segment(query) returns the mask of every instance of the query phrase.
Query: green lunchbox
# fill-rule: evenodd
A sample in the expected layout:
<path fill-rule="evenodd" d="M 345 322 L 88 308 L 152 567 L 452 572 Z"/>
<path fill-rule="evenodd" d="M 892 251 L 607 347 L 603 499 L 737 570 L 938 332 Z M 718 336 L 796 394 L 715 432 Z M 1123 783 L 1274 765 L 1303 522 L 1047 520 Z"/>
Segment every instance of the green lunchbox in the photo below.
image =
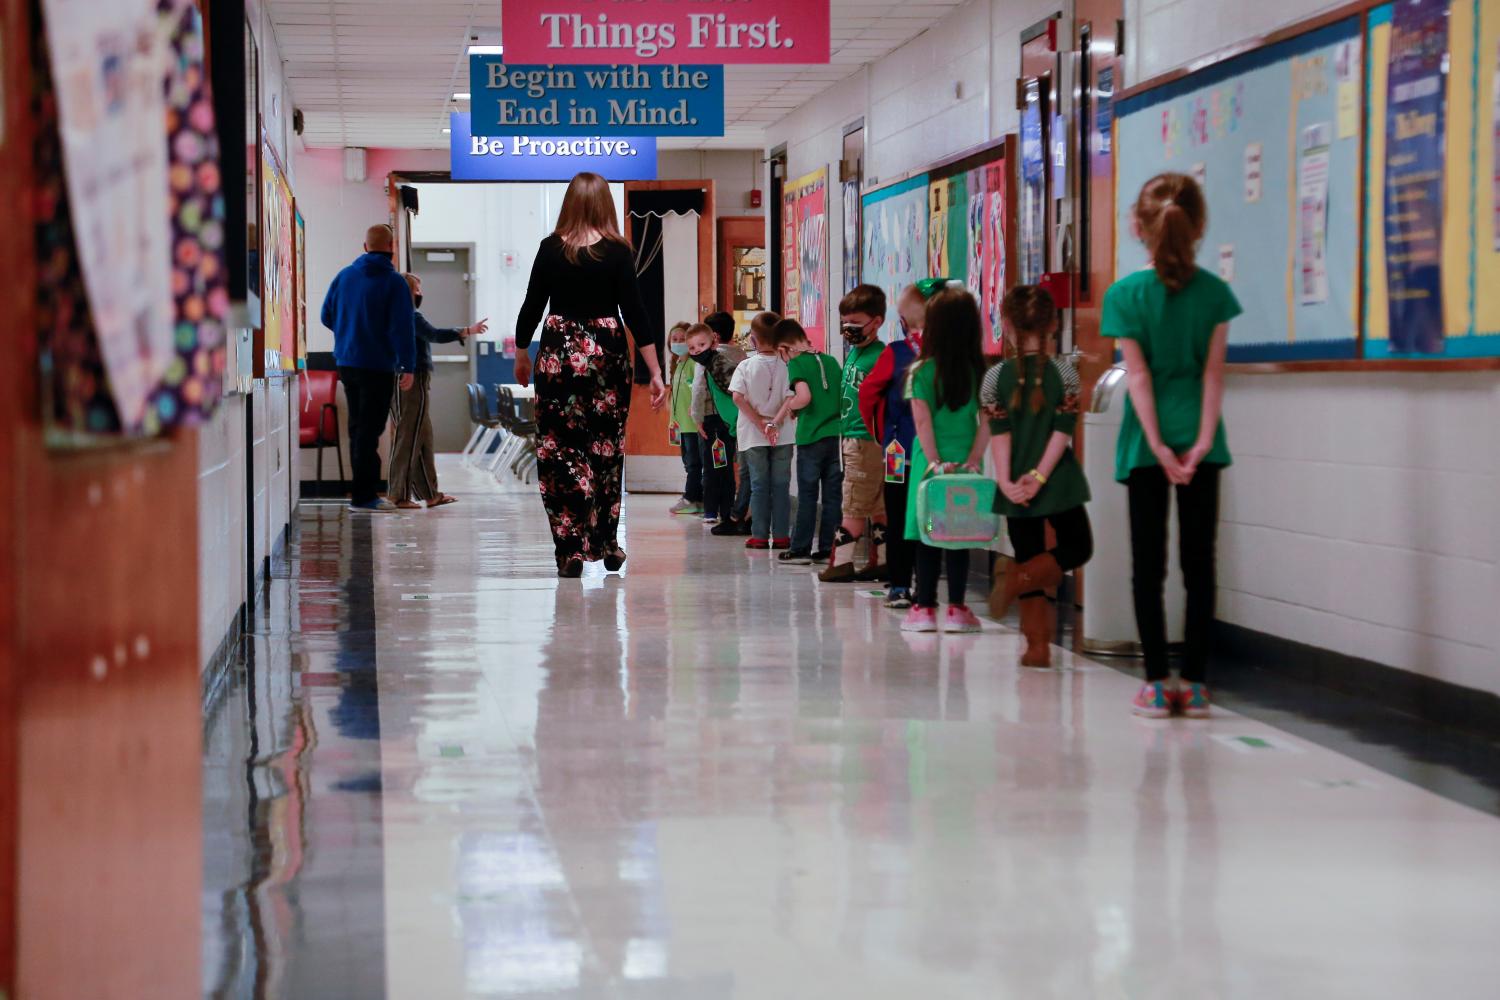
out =
<path fill-rule="evenodd" d="M 917 515 L 920 540 L 930 546 L 948 549 L 984 548 L 994 542 L 998 531 L 999 518 L 994 512 L 998 487 L 992 478 L 973 473 L 951 473 L 927 476 L 918 486 Z"/>

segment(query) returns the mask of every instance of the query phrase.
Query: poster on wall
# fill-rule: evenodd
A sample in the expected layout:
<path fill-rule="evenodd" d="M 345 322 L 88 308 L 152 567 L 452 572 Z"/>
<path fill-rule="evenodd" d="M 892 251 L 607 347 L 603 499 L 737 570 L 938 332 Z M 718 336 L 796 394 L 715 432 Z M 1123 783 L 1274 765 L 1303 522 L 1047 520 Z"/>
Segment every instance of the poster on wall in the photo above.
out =
<path fill-rule="evenodd" d="M 291 192 L 273 155 L 267 146 L 262 154 L 262 204 L 264 216 L 261 238 L 260 257 L 262 264 L 263 340 L 266 371 L 296 369 L 296 289 L 294 260 L 293 205 Z"/>
<path fill-rule="evenodd" d="M 1020 149 L 1021 171 L 1019 251 L 1021 284 L 1036 283 L 1045 271 L 1045 235 L 1047 153 L 1044 140 L 1042 111 L 1036 83 L 1032 81 L 1028 86 L 1028 99 L 1022 115 Z"/>
<path fill-rule="evenodd" d="M 799 319 L 815 349 L 824 351 L 827 345 L 829 270 L 828 193 L 827 170 L 820 170 L 795 181 L 796 259 Z"/>
<path fill-rule="evenodd" d="M 797 193 L 794 184 L 788 184 L 783 188 L 781 277 L 782 283 L 782 317 L 796 320 L 800 318 L 800 270 L 797 253 Z"/>
<path fill-rule="evenodd" d="M 44 0 L 42 7 L 55 92 L 65 182 L 78 263 L 97 342 L 122 431 L 133 433 L 143 430 L 151 396 L 177 358 L 174 334 L 168 195 L 167 109 L 163 80 L 169 64 L 154 2 L 135 0 L 101 4 L 83 0 Z"/>
<path fill-rule="evenodd" d="M 920 278 L 927 277 L 928 253 L 927 235 L 929 219 L 927 175 L 923 174 L 867 194 L 862 199 L 863 250 L 861 276 L 863 282 L 879 286 L 886 292 L 888 303 L 888 318 L 880 333 L 883 341 L 891 342 L 901 338 L 899 318 L 895 305 L 902 290 Z"/>
<path fill-rule="evenodd" d="M 1446 78 L 1445 67 L 1448 56 L 1448 0 L 1401 0 L 1393 10 L 1387 92 L 1385 190 L 1385 257 L 1388 286 L 1390 346 L 1395 353 L 1438 353 L 1444 350 L 1442 279 L 1442 232 Z"/>
<path fill-rule="evenodd" d="M 846 294 L 860 283 L 861 237 L 861 210 L 860 185 L 858 179 L 842 182 L 843 212 L 843 282 L 842 293 Z M 1500 234 L 1500 224 L 1497 224 L 1497 234 Z"/>
<path fill-rule="evenodd" d="M 1006 290 L 1007 268 L 1005 245 L 1006 171 L 1003 161 L 974 168 L 967 176 L 966 251 L 965 275 L 969 289 L 979 303 L 988 335 L 987 350 L 999 347 L 1004 342 L 999 308 Z"/>
<path fill-rule="evenodd" d="M 1303 306 L 1326 302 L 1329 295 L 1327 260 L 1327 218 L 1332 129 L 1328 122 L 1306 128 L 1302 134 L 1299 177 L 1298 239 L 1301 277 L 1299 301 Z"/>
<path fill-rule="evenodd" d="M 304 217 L 294 204 L 295 240 L 296 336 L 296 369 L 306 369 L 307 359 L 307 301 L 306 278 L 306 229 Z"/>

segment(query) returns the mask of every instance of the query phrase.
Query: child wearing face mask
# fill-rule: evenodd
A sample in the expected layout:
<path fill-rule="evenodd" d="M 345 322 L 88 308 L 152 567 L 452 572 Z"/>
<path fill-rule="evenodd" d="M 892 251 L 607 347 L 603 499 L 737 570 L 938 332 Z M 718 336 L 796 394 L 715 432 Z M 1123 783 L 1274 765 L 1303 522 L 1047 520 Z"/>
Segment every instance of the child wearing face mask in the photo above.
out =
<path fill-rule="evenodd" d="M 848 348 L 841 378 L 840 428 L 844 475 L 842 505 L 843 520 L 836 534 L 829 565 L 818 577 L 825 583 L 880 580 L 884 575 L 887 522 L 884 500 L 885 458 L 883 449 L 864 422 L 859 411 L 859 389 L 885 349 L 877 337 L 887 312 L 886 295 L 877 285 L 860 284 L 840 301 L 841 332 Z M 869 562 L 862 570 L 855 567 L 856 546 L 869 524 Z"/>
<path fill-rule="evenodd" d="M 718 334 L 706 324 L 698 323 L 686 330 L 689 357 L 700 367 L 705 389 L 704 397 L 709 403 L 698 420 L 704 471 L 704 525 L 733 525 L 732 511 L 735 499 L 736 427 L 738 420 L 738 408 L 732 397 L 731 385 L 735 370 L 744 358 L 743 351 L 731 352 L 726 345 L 720 345 Z"/>
<path fill-rule="evenodd" d="M 667 337 L 671 356 L 670 390 L 671 422 L 669 433 L 679 444 L 686 478 L 684 492 L 678 503 L 670 509 L 673 515 L 693 515 L 703 513 L 703 465 L 698 422 L 692 414 L 692 385 L 698 366 L 688 355 L 687 332 L 692 325 L 687 322 L 679 322 L 672 327 Z"/>
<path fill-rule="evenodd" d="M 905 398 L 906 374 L 920 352 L 928 299 L 947 284 L 947 279 L 933 278 L 906 287 L 898 300 L 898 314 L 904 338 L 886 346 L 868 377 L 859 387 L 859 404 L 862 421 L 882 447 L 884 456 L 884 500 L 887 517 L 898 528 L 889 534 L 886 545 L 886 564 L 888 573 L 887 608 L 902 610 L 911 608 L 911 592 L 916 547 L 903 536 L 908 499 L 908 465 L 913 449 L 915 426 L 910 402 Z"/>

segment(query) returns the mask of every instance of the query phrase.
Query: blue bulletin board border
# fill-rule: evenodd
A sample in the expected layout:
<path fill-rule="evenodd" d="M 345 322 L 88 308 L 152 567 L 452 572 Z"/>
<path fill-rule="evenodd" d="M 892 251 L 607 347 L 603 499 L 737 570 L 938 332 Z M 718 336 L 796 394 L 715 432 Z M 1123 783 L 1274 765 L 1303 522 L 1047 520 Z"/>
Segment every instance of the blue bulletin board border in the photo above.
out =
<path fill-rule="evenodd" d="M 1353 361 L 1361 359 L 1360 341 L 1349 339 L 1333 341 L 1271 342 L 1260 344 L 1230 344 L 1227 353 L 1227 361 L 1232 364 L 1287 363 L 1341 361 Z"/>

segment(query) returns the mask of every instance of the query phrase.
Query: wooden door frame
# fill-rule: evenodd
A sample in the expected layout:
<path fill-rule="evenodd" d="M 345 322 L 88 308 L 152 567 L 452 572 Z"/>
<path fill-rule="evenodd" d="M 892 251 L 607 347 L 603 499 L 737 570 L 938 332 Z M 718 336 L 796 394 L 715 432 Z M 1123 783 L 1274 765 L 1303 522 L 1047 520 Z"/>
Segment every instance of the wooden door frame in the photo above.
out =
<path fill-rule="evenodd" d="M 718 287 L 718 303 L 720 309 L 733 313 L 732 306 L 734 295 L 731 283 L 733 268 L 733 258 L 729 251 L 731 247 L 754 245 L 742 241 L 747 237 L 733 235 L 737 228 L 748 229 L 752 224 L 760 230 L 760 245 L 766 249 L 769 238 L 768 223 L 765 216 L 728 216 L 717 219 Z M 762 310 L 769 308 L 769 301 L 762 303 Z M 767 291 L 770 287 L 770 276 L 768 272 L 767 277 Z M 769 270 L 769 257 L 767 264 Z"/>

